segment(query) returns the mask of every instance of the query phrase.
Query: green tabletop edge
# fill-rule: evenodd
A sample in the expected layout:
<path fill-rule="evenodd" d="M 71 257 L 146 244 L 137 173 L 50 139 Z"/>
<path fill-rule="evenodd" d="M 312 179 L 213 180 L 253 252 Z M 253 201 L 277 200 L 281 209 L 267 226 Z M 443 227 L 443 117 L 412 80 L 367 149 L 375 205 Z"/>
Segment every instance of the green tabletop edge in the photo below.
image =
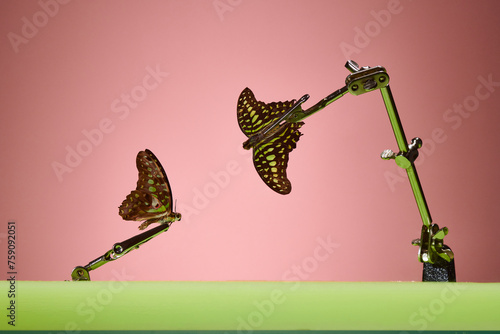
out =
<path fill-rule="evenodd" d="M 356 331 L 431 331 L 500 330 L 500 283 L 386 282 L 269 282 L 239 281 L 217 282 L 175 281 L 135 281 L 118 280 L 112 281 L 73 282 L 15 281 L 14 296 L 8 293 L 11 288 L 9 281 L 0 281 L 1 301 L 4 315 L 0 325 L 0 330 L 39 330 L 72 333 L 95 330 L 123 330 L 136 331 L 170 330 L 235 331 L 239 333 L 251 333 L 255 331 L 303 331 L 345 330 Z"/>

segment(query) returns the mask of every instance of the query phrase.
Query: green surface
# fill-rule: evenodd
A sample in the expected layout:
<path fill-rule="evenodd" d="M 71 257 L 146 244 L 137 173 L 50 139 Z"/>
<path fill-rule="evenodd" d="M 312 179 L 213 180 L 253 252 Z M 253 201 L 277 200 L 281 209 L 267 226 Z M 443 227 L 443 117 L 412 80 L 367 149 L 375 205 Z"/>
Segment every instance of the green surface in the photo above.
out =
<path fill-rule="evenodd" d="M 15 301 L 15 327 L 8 325 L 9 318 L 2 315 L 1 330 L 41 330 L 68 333 L 75 333 L 81 330 L 214 330 L 242 333 L 250 333 L 261 330 L 374 330 L 410 331 L 433 330 L 469 331 L 474 330 L 500 330 L 500 283 L 348 282 L 132 282 L 124 280 L 104 282 L 46 282 L 16 281 L 15 298 L 8 298 L 9 282 L 3 280 L 0 284 L 2 309 L 6 316 L 11 299 Z"/>

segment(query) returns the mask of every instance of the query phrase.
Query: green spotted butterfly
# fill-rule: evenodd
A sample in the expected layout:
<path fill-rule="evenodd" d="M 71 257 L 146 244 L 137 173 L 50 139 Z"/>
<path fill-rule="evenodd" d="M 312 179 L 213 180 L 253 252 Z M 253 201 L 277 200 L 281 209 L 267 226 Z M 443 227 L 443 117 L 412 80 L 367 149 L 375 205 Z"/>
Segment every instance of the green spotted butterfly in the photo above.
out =
<path fill-rule="evenodd" d="M 125 220 L 140 221 L 144 221 L 139 227 L 140 231 L 146 228 L 153 223 L 166 224 L 170 224 L 181 219 L 181 214 L 172 211 L 172 194 L 169 182 L 166 174 L 162 166 L 157 158 L 150 150 L 146 149 L 145 151 L 140 151 L 137 156 L 136 161 L 137 168 L 139 172 L 136 190 L 134 190 L 128 195 L 119 208 L 119 215 Z"/>
<path fill-rule="evenodd" d="M 280 194 L 289 194 L 292 188 L 286 172 L 289 154 L 295 147 L 301 135 L 299 129 L 305 123 L 301 122 L 291 123 L 285 122 L 275 127 L 271 130 L 265 133 L 283 114 L 295 104 L 295 100 L 283 102 L 273 102 L 267 104 L 261 101 L 257 101 L 253 93 L 249 88 L 245 88 L 239 96 L 237 108 L 237 115 L 239 126 L 242 131 L 249 139 L 243 143 L 243 148 L 248 149 L 253 148 L 253 159 L 254 165 L 261 179 L 273 190 Z"/>

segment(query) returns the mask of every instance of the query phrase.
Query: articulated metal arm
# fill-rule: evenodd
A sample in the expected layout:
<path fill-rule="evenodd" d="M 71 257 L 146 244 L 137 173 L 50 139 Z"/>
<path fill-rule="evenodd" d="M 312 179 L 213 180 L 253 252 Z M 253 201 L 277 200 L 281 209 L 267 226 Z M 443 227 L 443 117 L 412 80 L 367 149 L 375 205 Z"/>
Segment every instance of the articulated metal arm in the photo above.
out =
<path fill-rule="evenodd" d="M 419 252 L 418 257 L 421 262 L 433 264 L 441 258 L 449 262 L 453 260 L 453 252 L 443 244 L 443 238 L 449 232 L 446 227 L 439 229 L 438 225 L 433 223 L 417 172 L 414 162 L 418 155 L 418 150 L 422 145 L 422 139 L 414 138 L 409 146 L 406 138 L 389 85 L 389 76 L 385 68 L 380 66 L 372 67 L 359 67 L 356 62 L 349 60 L 345 66 L 352 73 L 346 78 L 344 86 L 323 99 L 309 109 L 303 110 L 300 106 L 294 110 L 286 113 L 286 122 L 298 122 L 324 108 L 344 95 L 348 92 L 356 96 L 376 90 L 380 90 L 391 124 L 399 150 L 397 154 L 388 149 L 381 153 L 381 157 L 386 160 L 394 159 L 399 167 L 405 169 L 416 201 L 423 225 L 420 239 L 413 240 L 412 244 L 419 246 Z"/>
<path fill-rule="evenodd" d="M 321 110 L 333 102 L 337 100 L 343 96 L 348 92 L 347 87 L 348 86 L 344 86 L 329 95 L 317 103 L 313 106 L 305 110 L 299 108 L 287 118 L 287 121 L 293 123 L 301 121 L 304 119 Z"/>
<path fill-rule="evenodd" d="M 118 259 L 133 250 L 139 248 L 139 246 L 143 244 L 162 233 L 168 230 L 171 224 L 163 224 L 139 234 L 119 243 L 115 243 L 112 248 L 103 255 L 90 262 L 84 266 L 78 266 L 73 269 L 71 276 L 73 281 L 90 281 L 90 277 L 89 272 L 98 268 L 107 263 Z"/>

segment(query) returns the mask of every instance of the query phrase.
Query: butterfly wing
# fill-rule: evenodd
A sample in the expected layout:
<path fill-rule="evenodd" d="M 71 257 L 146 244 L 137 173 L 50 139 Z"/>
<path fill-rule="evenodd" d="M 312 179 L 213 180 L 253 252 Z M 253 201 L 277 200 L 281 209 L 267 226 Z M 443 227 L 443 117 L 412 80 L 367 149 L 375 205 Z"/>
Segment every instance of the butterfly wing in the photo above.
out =
<path fill-rule="evenodd" d="M 253 93 L 249 88 L 245 88 L 240 95 L 238 100 L 237 113 L 238 122 L 241 130 L 248 137 L 249 137 L 263 130 L 275 121 L 290 108 L 295 104 L 295 100 L 282 102 L 274 102 L 267 104 L 261 101 L 257 101 Z"/>
<path fill-rule="evenodd" d="M 291 123 L 286 122 L 272 130 L 268 135 L 261 137 L 257 137 L 256 143 L 251 139 L 243 144 L 245 148 L 253 147 L 253 157 L 254 165 L 261 179 L 273 190 L 281 194 L 287 194 L 291 192 L 291 184 L 287 177 L 286 171 L 290 152 L 294 149 L 301 135 L 299 129 L 304 124 L 303 122 Z M 253 93 L 249 88 L 245 88 L 238 99 L 237 115 L 240 128 L 247 137 L 251 137 L 263 131 L 277 120 L 288 110 L 294 105 L 295 101 L 275 102 L 267 104 L 261 101 L 257 101 Z"/>
<path fill-rule="evenodd" d="M 291 183 L 287 177 L 287 169 L 289 154 L 295 147 L 301 135 L 299 128 L 305 123 L 300 122 L 296 123 L 286 123 L 279 129 L 275 135 L 261 143 L 257 144 L 254 148 L 253 157 L 255 167 L 262 180 L 272 189 L 278 193 L 285 195 L 291 193 Z"/>
<path fill-rule="evenodd" d="M 151 184 L 151 175 L 154 183 L 154 189 L 148 186 L 148 191 L 157 190 L 154 192 L 158 197 L 161 203 L 165 205 L 168 212 L 172 211 L 173 198 L 171 188 L 167 176 L 163 167 L 155 155 L 150 150 L 146 149 L 143 155 L 139 153 L 136 161 L 139 172 L 139 178 L 137 186 L 139 187 L 139 182 L 142 187 L 146 188 L 146 186 Z"/>
<path fill-rule="evenodd" d="M 138 153 L 136 160 L 137 168 L 139 172 L 136 190 L 133 191 L 128 195 L 119 208 L 119 213 L 124 220 L 145 221 L 140 227 L 140 229 L 146 228 L 149 224 L 157 222 L 160 223 L 171 221 L 172 207 L 172 195 L 169 182 L 165 172 L 161 164 L 154 154 L 149 149 Z"/>

